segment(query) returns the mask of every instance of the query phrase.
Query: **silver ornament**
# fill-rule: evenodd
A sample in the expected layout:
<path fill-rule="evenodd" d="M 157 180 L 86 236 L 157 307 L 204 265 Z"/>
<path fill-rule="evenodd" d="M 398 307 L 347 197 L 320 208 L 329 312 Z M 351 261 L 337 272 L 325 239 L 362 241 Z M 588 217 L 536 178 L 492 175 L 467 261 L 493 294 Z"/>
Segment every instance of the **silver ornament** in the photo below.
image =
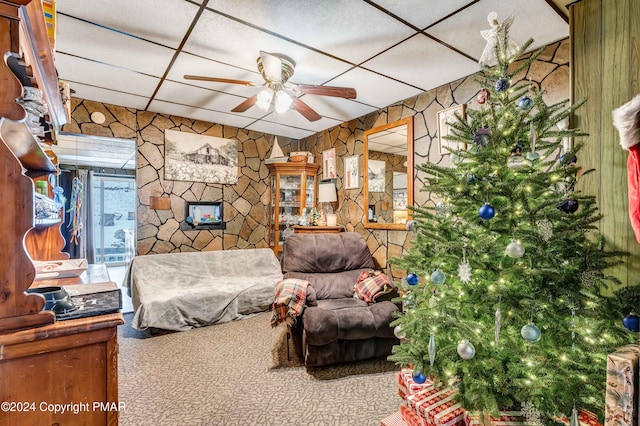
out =
<path fill-rule="evenodd" d="M 538 233 L 542 239 L 546 242 L 550 241 L 551 238 L 553 234 L 553 223 L 547 219 L 546 218 L 541 220 L 538 223 Z"/>
<path fill-rule="evenodd" d="M 501 311 L 499 307 L 496 309 L 495 316 L 495 341 L 497 345 L 499 343 L 499 339 L 501 327 Z"/>
<path fill-rule="evenodd" d="M 507 160 L 507 166 L 513 170 L 517 170 L 522 168 L 527 165 L 527 163 L 523 157 L 519 155 L 514 155 L 516 156 L 510 156 Z"/>
<path fill-rule="evenodd" d="M 471 274 L 472 270 L 468 262 L 464 261 L 459 264 L 458 269 L 458 276 L 463 283 L 469 283 L 471 278 Z"/>
<path fill-rule="evenodd" d="M 539 341 L 541 337 L 541 332 L 537 326 L 532 322 L 522 327 L 521 332 L 521 336 L 527 341 L 531 343 L 535 343 Z"/>
<path fill-rule="evenodd" d="M 584 286 L 588 287 L 592 287 L 596 284 L 597 276 L 597 271 L 588 270 L 584 271 L 581 275 L 581 281 Z"/>
<path fill-rule="evenodd" d="M 406 333 L 405 333 L 400 325 L 399 325 L 394 328 L 394 334 L 398 339 L 402 339 L 406 338 Z"/>
<path fill-rule="evenodd" d="M 428 301 L 428 305 L 430 308 L 434 308 L 436 306 L 437 302 L 435 291 L 431 296 Z"/>
<path fill-rule="evenodd" d="M 442 200 L 440 200 L 436 205 L 436 216 L 442 218 L 444 218 L 450 216 L 451 212 L 451 207 L 446 201 Z"/>
<path fill-rule="evenodd" d="M 523 245 L 518 241 L 512 240 L 512 242 L 508 244 L 505 250 L 505 254 L 512 258 L 520 258 L 524 255 L 525 251 L 525 249 Z"/>
<path fill-rule="evenodd" d="M 461 358 L 465 360 L 469 360 L 473 358 L 475 355 L 475 347 L 466 339 L 464 339 L 458 344 L 457 349 L 458 354 Z"/>
<path fill-rule="evenodd" d="M 429 356 L 430 366 L 433 366 L 434 364 L 436 352 L 436 347 L 434 333 L 430 333 L 430 337 L 428 347 L 428 352 Z"/>
<path fill-rule="evenodd" d="M 572 410 L 570 421 L 570 426 L 580 426 L 579 417 L 579 415 L 577 409 L 574 407 Z"/>
<path fill-rule="evenodd" d="M 542 426 L 541 415 L 540 411 L 536 409 L 533 403 L 529 401 L 522 403 L 522 412 L 525 417 L 527 425 L 534 426 Z"/>

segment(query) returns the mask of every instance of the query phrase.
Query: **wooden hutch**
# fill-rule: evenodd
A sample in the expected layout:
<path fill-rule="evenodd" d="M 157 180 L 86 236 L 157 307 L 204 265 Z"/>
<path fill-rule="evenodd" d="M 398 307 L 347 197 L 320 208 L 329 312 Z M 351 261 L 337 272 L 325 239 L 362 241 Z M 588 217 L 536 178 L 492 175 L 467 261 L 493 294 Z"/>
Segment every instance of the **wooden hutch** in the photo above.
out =
<path fill-rule="evenodd" d="M 319 165 L 305 162 L 285 162 L 281 163 L 273 163 L 267 165 L 271 173 L 269 220 L 269 244 L 277 257 L 282 250 L 284 238 L 289 234 L 294 232 L 293 226 L 298 224 L 297 219 L 306 212 L 310 211 L 316 205 L 316 175 Z"/>
<path fill-rule="evenodd" d="M 117 326 L 123 323 L 121 312 L 57 322 L 54 312 L 43 310 L 45 300 L 40 296 L 24 292 L 34 285 L 35 269 L 32 259 L 48 260 L 69 258 L 61 251 L 65 244 L 59 229 L 63 219 L 54 215 L 42 219 L 34 217 L 35 185 L 41 189 L 37 202 L 53 203 L 51 190 L 34 182 L 49 180 L 49 176 L 58 170 L 34 135 L 25 87 L 38 88 L 47 107 L 44 120 L 49 128 L 47 136 L 54 134 L 67 121 L 53 63 L 53 55 L 47 39 L 41 0 L 0 0 L 0 47 L 5 60 L 0 66 L 0 189 L 4 205 L 0 220 L 3 235 L 0 253 L 0 402 L 4 403 L 0 416 L 0 425 L 114 425 L 118 424 L 117 341 Z M 56 406 L 68 406 L 64 413 L 54 411 Z"/>

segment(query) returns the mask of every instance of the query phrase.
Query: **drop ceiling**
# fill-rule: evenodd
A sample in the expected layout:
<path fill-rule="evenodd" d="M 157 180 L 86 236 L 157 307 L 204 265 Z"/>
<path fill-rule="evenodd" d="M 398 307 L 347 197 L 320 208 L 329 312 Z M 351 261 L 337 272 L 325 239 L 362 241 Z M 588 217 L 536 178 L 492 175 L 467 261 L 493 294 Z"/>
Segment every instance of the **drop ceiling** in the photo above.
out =
<path fill-rule="evenodd" d="M 486 43 L 479 31 L 489 28 L 486 15 L 495 10 L 500 21 L 512 14 L 516 18 L 510 36 L 520 44 L 532 36 L 535 41 L 532 49 L 569 37 L 565 1 L 525 0 L 333 0 L 327 1 L 303 0 L 57 0 L 57 32 L 55 62 L 61 80 L 69 81 L 75 97 L 160 113 L 196 119 L 297 139 L 303 138 L 478 71 L 477 61 Z M 260 50 L 285 55 L 296 62 L 291 83 L 354 87 L 358 97 L 352 100 L 306 94 L 299 98 L 323 117 L 312 123 L 292 109 L 280 114 L 253 106 L 244 113 L 232 113 L 231 109 L 258 92 L 260 87 L 188 80 L 182 76 L 189 74 L 249 81 L 262 84 L 263 80 L 255 66 Z"/>

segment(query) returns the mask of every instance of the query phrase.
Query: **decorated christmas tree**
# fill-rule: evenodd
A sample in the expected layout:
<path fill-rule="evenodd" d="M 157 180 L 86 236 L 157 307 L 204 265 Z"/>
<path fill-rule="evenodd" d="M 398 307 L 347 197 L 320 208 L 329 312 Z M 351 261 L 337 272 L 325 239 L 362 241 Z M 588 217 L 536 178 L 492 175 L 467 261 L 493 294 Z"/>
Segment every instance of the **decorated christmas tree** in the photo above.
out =
<path fill-rule="evenodd" d="M 515 80 L 542 53 L 542 49 L 516 63 L 534 40 L 530 40 L 519 47 L 509 38 L 510 19 L 500 24 L 491 15 L 492 28 L 481 33 L 488 43 L 480 63 L 483 67 L 479 80 L 483 87 L 476 98 L 480 107 L 453 121 L 450 138 L 466 144 L 466 149 L 451 153 L 451 166 L 426 163 L 416 167 L 425 175 L 425 189 L 439 202 L 435 206 L 413 207 L 413 246 L 396 264 L 407 271 L 403 314 L 393 323 L 396 334 L 403 339 L 390 358 L 403 366 L 412 365 L 416 382 L 426 377 L 458 388 L 457 399 L 470 412 L 497 414 L 501 410 L 523 410 L 534 423 L 553 423 L 552 416 L 570 416 L 575 406 L 603 415 L 607 354 L 633 339 L 633 334 L 621 326 L 621 315 L 602 294 L 603 289 L 620 282 L 607 274 L 607 269 L 624 260 L 623 253 L 607 249 L 597 233 L 598 211 L 594 197 L 576 190 L 575 184 L 585 172 L 578 164 L 581 131 L 562 125 L 583 102 L 572 105 L 568 101 L 546 106 L 542 90 L 527 80 Z M 573 147 L 564 146 L 566 139 L 573 140 Z"/>

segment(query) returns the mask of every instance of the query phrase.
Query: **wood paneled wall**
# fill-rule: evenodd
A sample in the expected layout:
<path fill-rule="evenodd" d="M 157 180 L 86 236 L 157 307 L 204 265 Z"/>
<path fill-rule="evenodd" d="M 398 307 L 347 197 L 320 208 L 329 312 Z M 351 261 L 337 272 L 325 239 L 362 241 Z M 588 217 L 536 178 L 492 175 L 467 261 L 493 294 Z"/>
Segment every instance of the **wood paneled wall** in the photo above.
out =
<path fill-rule="evenodd" d="M 580 165 L 587 169 L 594 168 L 595 172 L 581 178 L 577 189 L 597 197 L 599 209 L 604 216 L 599 225 L 600 232 L 612 247 L 629 252 L 631 256 L 611 273 L 621 279 L 623 285 L 640 285 L 640 244 L 636 241 L 628 216 L 627 173 L 626 169 L 627 153 L 619 145 L 619 135 L 612 123 L 612 111 L 628 101 L 640 91 L 639 77 L 640 73 L 640 0 L 583 0 L 570 5 L 572 98 L 574 102 L 585 97 L 589 100 L 573 117 L 572 125 L 590 134 L 580 140 L 586 143 L 578 155 Z"/>

